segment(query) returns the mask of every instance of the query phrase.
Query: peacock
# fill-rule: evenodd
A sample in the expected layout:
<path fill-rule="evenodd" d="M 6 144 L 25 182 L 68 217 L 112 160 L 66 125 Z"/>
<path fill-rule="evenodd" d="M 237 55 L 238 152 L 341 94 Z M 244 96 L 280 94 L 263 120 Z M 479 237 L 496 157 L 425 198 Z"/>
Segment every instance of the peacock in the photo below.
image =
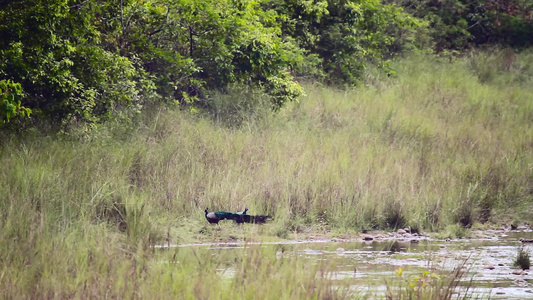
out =
<path fill-rule="evenodd" d="M 247 223 L 264 224 L 268 220 L 273 218 L 268 215 L 247 215 L 248 208 L 241 212 L 233 213 L 225 211 L 221 211 L 209 212 L 207 207 L 205 210 L 205 215 L 208 222 L 212 224 L 218 224 L 219 221 L 227 219 L 232 220 L 239 224 L 243 223 Z"/>
<path fill-rule="evenodd" d="M 264 223 L 273 218 L 269 215 L 242 215 L 241 214 L 240 219 L 236 220 L 237 223 L 245 223 L 264 224 Z"/>
<path fill-rule="evenodd" d="M 245 223 L 249 223 L 262 224 L 266 223 L 267 220 L 271 219 L 271 216 L 267 215 L 248 215 L 247 213 L 248 209 L 249 208 L 245 207 L 245 210 L 241 212 L 237 212 L 238 218 L 234 219 L 236 223 L 240 224 Z"/>
<path fill-rule="evenodd" d="M 240 215 L 234 213 L 223 211 L 208 212 L 208 208 L 206 208 L 205 211 L 205 215 L 208 222 L 212 224 L 218 224 L 218 222 L 225 219 L 229 219 L 236 220 L 239 216 Z"/>

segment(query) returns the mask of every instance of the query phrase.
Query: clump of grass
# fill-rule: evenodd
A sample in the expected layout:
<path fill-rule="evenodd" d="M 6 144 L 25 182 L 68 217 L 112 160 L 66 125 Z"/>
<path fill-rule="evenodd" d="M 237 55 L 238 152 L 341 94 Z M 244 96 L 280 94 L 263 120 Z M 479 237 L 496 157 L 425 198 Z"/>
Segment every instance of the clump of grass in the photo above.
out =
<path fill-rule="evenodd" d="M 259 122 L 269 115 L 272 108 L 272 104 L 266 95 L 258 90 L 245 85 L 232 85 L 223 90 L 212 92 L 209 98 L 204 104 L 204 110 L 210 118 L 214 120 L 216 124 L 231 128 L 238 128 L 244 126 L 248 126 L 252 123 Z"/>
<path fill-rule="evenodd" d="M 530 265 L 531 265 L 529 252 L 521 246 L 520 246 L 517 251 L 517 255 L 514 261 L 514 266 L 518 267 L 524 270 L 529 269 L 530 269 Z"/>
<path fill-rule="evenodd" d="M 109 222 L 112 226 L 116 226 L 122 232 L 127 232 L 128 229 L 127 218 L 126 219 L 127 214 L 126 207 L 123 202 L 118 199 L 114 199 L 113 201 L 103 201 L 99 203 L 96 207 L 96 215 L 98 221 L 105 221 Z"/>
<path fill-rule="evenodd" d="M 465 202 L 460 204 L 459 207 L 455 210 L 454 217 L 454 222 L 460 225 L 464 228 L 471 228 L 473 224 L 474 220 L 474 208 L 472 204 L 468 201 Z"/>
<path fill-rule="evenodd" d="M 468 237 L 469 232 L 464 227 L 459 224 L 453 224 L 446 226 L 443 230 L 435 235 L 439 238 L 463 238 Z"/>
<path fill-rule="evenodd" d="M 383 213 L 384 223 L 385 227 L 395 230 L 399 228 L 403 228 L 407 225 L 407 221 L 402 210 L 403 207 L 401 203 L 397 201 L 392 201 L 385 206 Z"/>
<path fill-rule="evenodd" d="M 274 229 L 274 233 L 277 237 L 284 238 L 289 238 L 290 234 L 295 233 L 300 233 L 305 227 L 305 220 L 298 216 L 287 218 L 287 216 L 283 216 L 280 218 L 285 218 L 281 221 L 277 222 L 273 225 Z"/>
<path fill-rule="evenodd" d="M 526 60 L 531 58 L 531 51 L 524 51 L 521 55 L 511 48 L 502 48 L 494 47 L 488 51 L 473 50 L 468 56 L 468 61 L 472 70 L 478 77 L 480 81 L 485 84 L 493 83 L 500 84 L 518 83 L 519 84 L 530 84 L 533 70 Z"/>
<path fill-rule="evenodd" d="M 385 299 L 430 299 L 445 300 L 463 298 L 468 298 L 470 285 L 462 285 L 461 283 L 465 278 L 468 271 L 468 258 L 460 263 L 449 273 L 438 273 L 434 271 L 424 271 L 417 275 L 407 277 L 401 268 L 396 270 L 396 278 L 387 282 L 387 291 L 385 295 Z"/>
<path fill-rule="evenodd" d="M 424 226 L 427 229 L 431 231 L 437 229 L 440 223 L 441 219 L 441 214 L 442 206 L 440 201 L 434 201 L 436 202 L 432 202 L 428 203 L 428 206 L 425 211 Z"/>

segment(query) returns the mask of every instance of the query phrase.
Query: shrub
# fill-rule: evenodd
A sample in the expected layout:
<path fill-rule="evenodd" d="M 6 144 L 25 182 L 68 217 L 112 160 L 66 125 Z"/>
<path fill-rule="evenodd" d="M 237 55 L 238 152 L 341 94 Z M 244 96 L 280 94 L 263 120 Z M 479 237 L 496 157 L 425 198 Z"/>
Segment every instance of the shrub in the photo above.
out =
<path fill-rule="evenodd" d="M 19 116 L 25 116 L 29 117 L 31 110 L 21 105 L 21 101 L 23 97 L 23 93 L 21 85 L 19 83 L 15 83 L 10 80 L 0 80 L 0 126 L 10 121 L 10 119 Z"/>
<path fill-rule="evenodd" d="M 518 249 L 516 259 L 515 257 L 514 265 L 524 270 L 529 269 L 530 269 L 530 256 L 528 252 L 521 246 Z"/>

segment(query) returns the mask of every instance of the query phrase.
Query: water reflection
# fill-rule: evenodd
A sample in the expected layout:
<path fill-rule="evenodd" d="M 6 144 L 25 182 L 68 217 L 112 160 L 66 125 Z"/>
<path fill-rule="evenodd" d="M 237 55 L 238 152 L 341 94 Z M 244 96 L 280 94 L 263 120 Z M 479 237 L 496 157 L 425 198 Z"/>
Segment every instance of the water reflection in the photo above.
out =
<path fill-rule="evenodd" d="M 519 238 L 533 238 L 533 231 L 511 232 L 494 231 L 481 238 L 472 240 L 454 240 L 450 241 L 421 239 L 417 242 L 392 240 L 384 241 L 362 241 L 342 242 L 320 241 L 295 241 L 268 243 L 261 243 L 261 247 L 273 247 L 277 259 L 298 256 L 312 263 L 327 263 L 335 266 L 330 280 L 350 280 L 350 290 L 379 293 L 385 290 L 385 281 L 394 276 L 396 269 L 401 268 L 405 274 L 418 274 L 425 270 L 452 271 L 467 259 L 469 263 L 465 280 L 461 285 L 474 287 L 474 296 L 489 296 L 493 299 L 533 299 L 533 271 L 518 275 L 514 274 L 513 260 L 520 244 Z M 216 253 L 227 251 L 242 251 L 228 257 L 238 256 L 247 245 L 243 243 L 217 244 L 189 245 L 185 247 L 207 247 Z M 225 276 L 233 276 L 232 262 L 228 261 L 219 272 Z M 525 245 L 526 249 L 533 253 L 533 245 Z"/>

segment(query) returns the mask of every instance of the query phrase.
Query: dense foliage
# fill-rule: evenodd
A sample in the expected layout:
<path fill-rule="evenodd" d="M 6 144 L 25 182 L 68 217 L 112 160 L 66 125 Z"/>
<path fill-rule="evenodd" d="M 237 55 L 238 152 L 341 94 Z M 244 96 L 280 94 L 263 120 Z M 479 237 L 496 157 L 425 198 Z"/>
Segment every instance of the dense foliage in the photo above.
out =
<path fill-rule="evenodd" d="M 472 45 L 499 44 L 515 47 L 525 47 L 533 45 L 533 1 L 527 0 L 401 0 L 397 1 L 393 0 L 415 16 L 427 20 L 430 25 L 431 36 L 434 42 L 436 51 L 453 50 L 461 50 Z"/>
<path fill-rule="evenodd" d="M 115 1 L 27 0 L 8 3 L 0 13 L 0 77 L 20 83 L 25 93 L 22 104 L 33 111 L 33 123 L 47 124 L 54 129 L 63 129 L 76 124 L 93 124 L 119 116 L 128 118 L 149 106 L 160 103 L 177 103 L 181 105 L 210 107 L 208 92 L 215 89 L 223 92 L 230 86 L 237 84 L 262 91 L 270 100 L 274 108 L 280 108 L 285 102 L 294 100 L 304 92 L 293 78 L 294 74 L 319 78 L 326 73 L 331 81 L 339 80 L 352 83 L 358 79 L 367 61 L 382 65 L 399 30 L 410 27 L 415 20 L 393 6 L 381 4 L 378 0 L 332 1 L 170 0 Z"/>
<path fill-rule="evenodd" d="M 50 120 L 53 127 L 59 127 L 75 121 L 93 122 L 106 118 L 119 106 L 130 106 L 141 101 L 141 90 L 150 92 L 146 87 L 141 88 L 143 74 L 141 69 L 135 67 L 134 62 L 113 51 L 104 45 L 105 33 L 97 29 L 96 11 L 87 4 L 68 1 L 42 0 L 12 1 L 0 13 L 0 34 L 2 38 L 0 42 L 0 76 L 13 80 L 21 84 L 26 95 L 23 103 L 32 110 L 38 120 Z"/>
<path fill-rule="evenodd" d="M 22 88 L 19 83 L 14 83 L 9 80 L 0 80 L 0 126 L 9 122 L 11 118 L 18 116 L 28 116 L 31 114 L 31 110 L 21 105 L 21 101 L 23 97 Z"/>
<path fill-rule="evenodd" d="M 278 12 L 282 22 L 283 34 L 295 40 L 299 46 L 309 52 L 308 61 L 316 61 L 319 69 L 311 74 L 326 73 L 329 83 L 355 83 L 361 78 L 366 65 L 370 62 L 382 67 L 386 67 L 387 59 L 400 51 L 407 42 L 412 43 L 416 30 L 421 24 L 418 20 L 403 12 L 401 8 L 391 5 L 382 4 L 379 0 L 317 0 L 313 1 L 297 0 L 271 0 L 266 3 L 267 7 L 273 7 Z M 308 72 L 309 68 L 303 68 L 303 73 Z"/>
<path fill-rule="evenodd" d="M 231 83 L 241 83 L 261 88 L 271 96 L 274 105 L 279 107 L 286 101 L 293 100 L 303 92 L 286 70 L 294 56 L 288 54 L 291 48 L 283 41 L 273 12 L 263 11 L 255 1 L 119 1 L 28 0 L 8 3 L 0 13 L 0 58 L 0 76 L 21 83 L 25 94 L 24 105 L 33 110 L 36 121 L 48 120 L 53 127 L 64 128 L 73 123 L 94 123 L 122 114 L 141 111 L 142 107 L 156 103 L 177 101 L 182 104 L 194 104 L 203 99 L 207 88 L 223 88 Z"/>
<path fill-rule="evenodd" d="M 471 44 L 502 43 L 514 46 L 531 45 L 533 3 L 523 0 L 398 0 L 221 0 L 124 0 L 120 1 L 98 0 L 25 0 L 21 1 L 3 1 L 0 16 L 0 79 L 19 83 L 24 93 L 20 106 L 32 111 L 31 123 L 14 117 L 28 115 L 17 108 L 17 114 L 0 111 L 1 120 L 11 119 L 11 126 L 44 125 L 55 130 L 66 129 L 74 125 L 92 125 L 116 117 L 128 119 L 150 107 L 163 103 L 176 103 L 182 106 L 208 109 L 213 106 L 212 92 L 226 93 L 237 86 L 258 92 L 267 97 L 275 110 L 304 93 L 294 76 L 340 84 L 356 84 L 370 63 L 392 73 L 387 66 L 390 58 L 407 50 L 434 48 L 438 51 L 449 49 L 461 50 Z"/>

